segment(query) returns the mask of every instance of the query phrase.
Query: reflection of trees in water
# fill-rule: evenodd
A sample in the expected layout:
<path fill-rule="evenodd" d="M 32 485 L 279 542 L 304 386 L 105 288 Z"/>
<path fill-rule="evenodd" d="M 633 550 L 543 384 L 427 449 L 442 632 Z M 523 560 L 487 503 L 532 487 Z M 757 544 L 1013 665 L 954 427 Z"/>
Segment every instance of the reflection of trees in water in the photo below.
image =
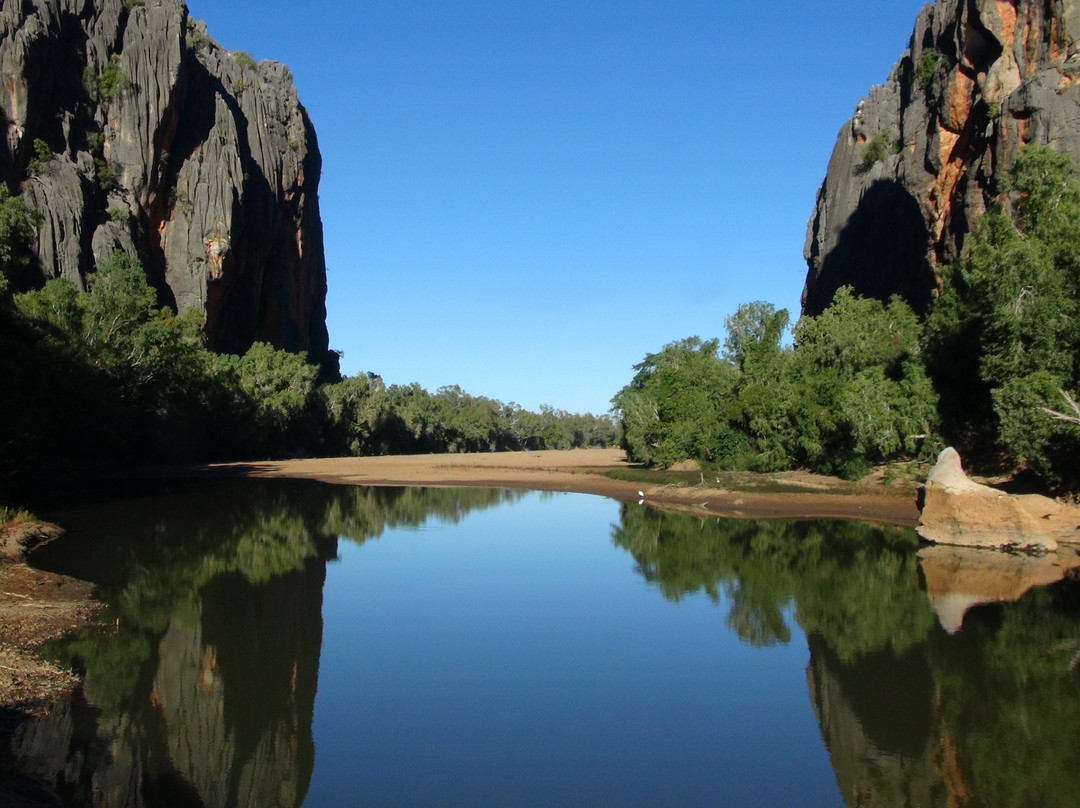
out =
<path fill-rule="evenodd" d="M 1080 583 L 1072 580 L 1028 592 L 1019 602 L 973 609 L 958 634 L 950 635 L 938 627 L 919 581 L 914 539 L 910 531 L 844 522 L 751 522 L 705 519 L 626 505 L 612 539 L 633 554 L 640 573 L 672 601 L 699 591 L 728 606 L 728 623 L 745 641 L 761 645 L 786 641 L 790 633 L 783 616 L 790 605 L 808 640 L 811 658 L 807 673 L 810 696 L 843 794 L 848 806 L 1073 806 L 1080 783 L 1080 671 L 1071 667 L 1080 645 Z"/>
<path fill-rule="evenodd" d="M 811 637 L 810 692 L 842 791 L 849 805 L 898 806 L 1071 806 L 1076 804 L 1080 743 L 1075 730 L 1080 717 L 1080 677 L 1069 668 L 1080 626 L 1076 583 L 1065 583 L 1027 593 L 1021 601 L 974 610 L 956 636 L 937 629 L 902 656 L 862 656 L 843 662 L 819 639 Z"/>
<path fill-rule="evenodd" d="M 783 612 L 794 603 L 796 619 L 807 633 L 819 633 L 844 658 L 886 647 L 901 650 L 924 639 L 934 623 L 934 615 L 918 586 L 917 537 L 910 529 L 874 526 L 850 521 L 748 521 L 691 517 L 624 505 L 622 525 L 614 530 L 613 543 L 631 552 L 643 577 L 656 584 L 665 597 L 674 601 L 700 590 L 719 602 L 722 590 L 729 605 L 728 625 L 744 640 L 755 645 L 786 643 L 791 637 Z"/>
<path fill-rule="evenodd" d="M 1077 804 L 1080 776 L 1080 673 L 1070 667 L 1080 633 L 1080 589 L 1075 582 L 1067 582 L 1031 591 L 1018 602 L 971 611 L 957 640 L 938 635 L 930 645 L 929 655 L 941 693 L 941 736 L 958 749 L 961 769 L 974 795 L 972 805 L 1016 805 L 1069 806 Z"/>
<path fill-rule="evenodd" d="M 22 769 L 51 782 L 73 805 L 174 805 L 297 806 L 304 800 L 314 763 L 311 727 L 322 633 L 321 605 L 326 562 L 336 556 L 339 537 L 362 543 L 396 527 L 415 527 L 431 520 L 456 522 L 474 509 L 492 507 L 524 493 L 485 489 L 356 488 L 295 481 L 243 481 L 162 497 L 147 497 L 66 515 L 68 537 L 37 554 L 35 564 L 94 582 L 108 608 L 104 631 L 89 631 L 53 644 L 50 653 L 85 670 L 83 694 L 45 718 L 23 726 L 16 744 Z"/>

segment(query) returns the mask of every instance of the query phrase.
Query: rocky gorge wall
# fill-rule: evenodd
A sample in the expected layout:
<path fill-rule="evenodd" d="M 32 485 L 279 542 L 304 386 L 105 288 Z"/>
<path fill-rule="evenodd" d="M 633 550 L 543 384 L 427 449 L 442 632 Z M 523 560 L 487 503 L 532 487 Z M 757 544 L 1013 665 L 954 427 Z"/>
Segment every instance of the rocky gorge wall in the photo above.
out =
<path fill-rule="evenodd" d="M 809 267 L 802 300 L 804 314 L 817 314 L 828 306 L 837 288 L 850 284 L 857 294 L 884 299 L 899 293 L 918 311 L 925 310 L 940 282 L 938 268 L 958 256 L 971 225 L 999 190 L 999 178 L 1024 143 L 1048 145 L 1080 158 L 1080 0 L 939 0 L 920 11 L 910 43 L 884 84 L 873 88 L 840 131 L 809 222 L 804 253 Z"/>
<path fill-rule="evenodd" d="M 239 353 L 258 340 L 321 360 L 329 349 L 325 318 L 326 275 L 317 192 L 322 164 L 315 133 L 287 68 L 270 60 L 258 64 L 246 53 L 226 51 L 211 39 L 203 23 L 191 19 L 182 0 L 3 0 L 0 6 L 0 113 L 6 137 L 0 138 L 0 178 L 41 213 L 34 268 L 20 284 L 27 289 L 55 277 L 66 277 L 83 289 L 96 261 L 119 249 L 138 254 L 162 303 L 180 312 L 194 307 L 205 311 L 208 346 L 215 351 Z"/>

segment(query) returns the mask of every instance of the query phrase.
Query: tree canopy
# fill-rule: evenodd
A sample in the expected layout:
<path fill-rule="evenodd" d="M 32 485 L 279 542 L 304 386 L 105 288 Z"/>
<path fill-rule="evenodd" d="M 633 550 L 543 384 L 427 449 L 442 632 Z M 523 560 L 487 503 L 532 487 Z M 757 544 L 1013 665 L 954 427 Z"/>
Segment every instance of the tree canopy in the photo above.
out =
<path fill-rule="evenodd" d="M 793 329 L 794 346 L 782 346 L 788 313 L 761 301 L 742 305 L 728 320 L 724 355 L 718 355 L 719 340 L 703 341 L 696 337 L 670 344 L 635 367 L 635 377 L 612 401 L 621 416 L 624 446 L 633 461 L 664 467 L 690 458 L 712 467 L 772 470 L 805 467 L 849 477 L 860 476 L 872 462 L 915 452 L 935 423 L 935 396 L 920 363 L 919 322 L 908 305 L 896 298 L 887 304 L 852 296 L 849 289 L 841 289 L 830 308 L 817 317 L 802 317 Z"/>

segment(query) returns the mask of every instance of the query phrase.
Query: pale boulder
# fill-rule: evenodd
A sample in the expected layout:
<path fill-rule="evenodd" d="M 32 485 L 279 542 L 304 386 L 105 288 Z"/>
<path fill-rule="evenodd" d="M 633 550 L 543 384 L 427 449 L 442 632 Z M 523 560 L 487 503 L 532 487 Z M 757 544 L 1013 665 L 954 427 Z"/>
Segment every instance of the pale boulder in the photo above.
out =
<path fill-rule="evenodd" d="M 917 531 L 922 538 L 933 543 L 992 548 L 1012 548 L 1043 551 L 1055 550 L 1060 543 L 1080 544 L 1080 507 L 1065 504 L 1041 495 L 1013 495 L 970 480 L 963 471 L 959 455 L 953 448 L 947 448 L 940 455 L 920 493 L 921 516 Z"/>

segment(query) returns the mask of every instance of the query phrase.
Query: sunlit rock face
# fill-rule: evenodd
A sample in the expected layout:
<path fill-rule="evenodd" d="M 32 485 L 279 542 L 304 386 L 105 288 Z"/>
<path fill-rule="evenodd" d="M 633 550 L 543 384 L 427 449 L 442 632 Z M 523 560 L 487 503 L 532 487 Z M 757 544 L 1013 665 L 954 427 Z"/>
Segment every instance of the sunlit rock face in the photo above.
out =
<path fill-rule="evenodd" d="M 202 23 L 189 19 L 183 0 L 51 0 L 4 1 L 0 9 L 0 105 L 6 137 L 0 138 L 0 177 L 40 211 L 36 266 L 21 285 L 31 288 L 52 277 L 66 277 L 82 287 L 96 260 L 119 248 L 139 255 L 162 302 L 179 311 L 195 308 L 205 311 L 208 342 L 216 350 L 242 352 L 256 340 L 321 358 L 329 347 L 325 321 L 326 273 L 317 192 L 322 164 L 313 129 L 286 67 L 269 61 L 258 64 L 247 54 L 226 51 L 211 39 Z"/>
<path fill-rule="evenodd" d="M 941 453 L 925 484 L 920 489 L 920 519 L 917 531 L 922 538 L 933 543 L 989 548 L 1005 548 L 1050 551 L 1058 550 L 1059 542 L 1076 546 L 1080 530 L 1080 508 L 1036 494 L 1014 495 L 970 480 L 963 471 L 959 455 L 953 448 L 946 448 Z"/>
<path fill-rule="evenodd" d="M 885 299 L 898 293 L 920 311 L 926 308 L 940 282 L 937 268 L 958 256 L 971 225 L 998 190 L 998 181 L 1022 144 L 1049 144 L 1080 159 L 1080 0 L 940 0 L 920 12 L 909 44 L 883 85 L 873 87 L 841 129 L 809 222 L 805 250 L 808 272 L 803 294 L 803 312 L 813 316 L 828 306 L 839 286 L 852 285 L 857 294 Z"/>

